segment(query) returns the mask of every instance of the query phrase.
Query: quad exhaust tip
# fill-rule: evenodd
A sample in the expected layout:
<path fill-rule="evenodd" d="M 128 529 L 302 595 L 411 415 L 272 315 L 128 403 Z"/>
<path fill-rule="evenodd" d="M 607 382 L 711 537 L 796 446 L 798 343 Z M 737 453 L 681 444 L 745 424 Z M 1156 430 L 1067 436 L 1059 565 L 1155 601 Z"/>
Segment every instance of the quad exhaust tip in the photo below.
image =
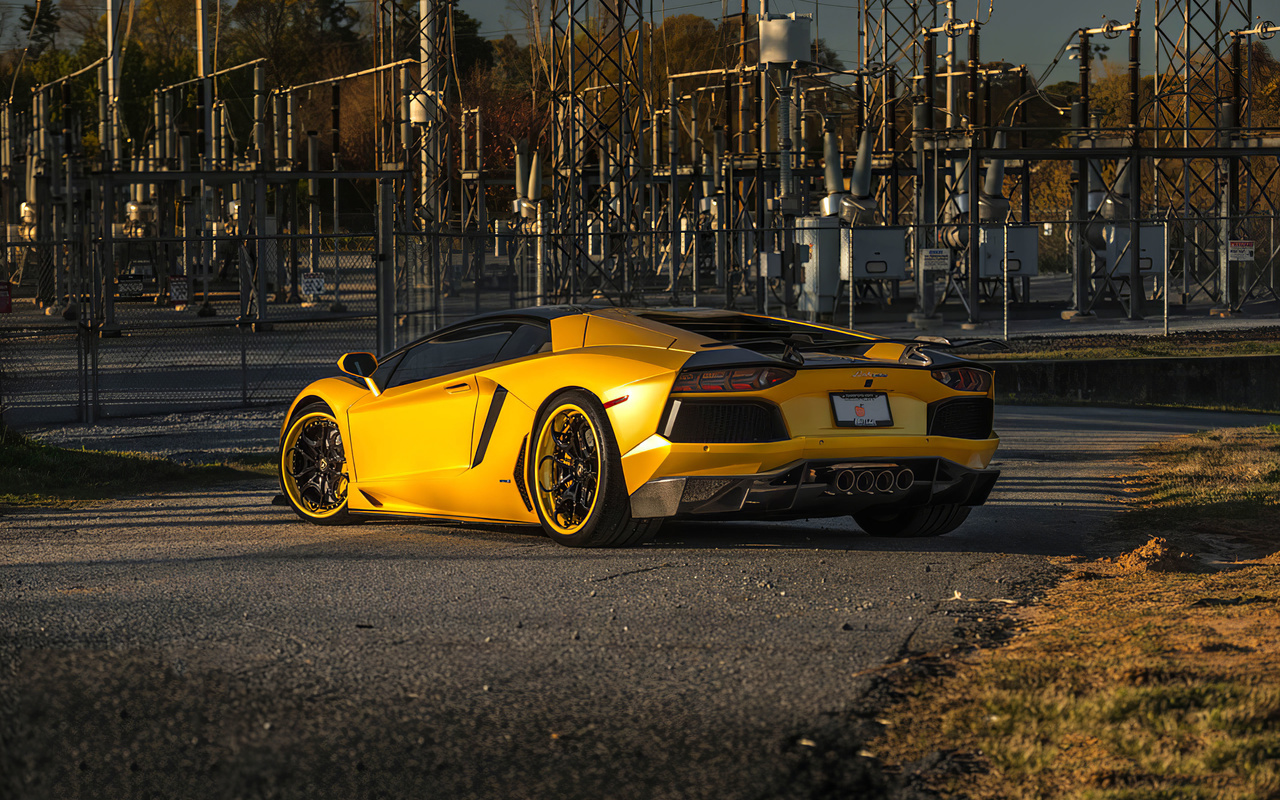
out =
<path fill-rule="evenodd" d="M 856 484 L 857 490 L 864 493 L 869 493 L 873 490 L 875 481 L 873 473 L 869 471 L 862 471 L 857 473 Z"/>
<path fill-rule="evenodd" d="M 889 493 L 909 490 L 914 484 L 914 474 L 910 469 L 904 468 L 895 473 L 890 470 L 882 470 L 878 471 L 845 469 L 838 471 L 831 480 L 831 484 L 835 490 L 841 493 L 851 493 L 855 490 L 864 494 L 881 493 Z"/>
<path fill-rule="evenodd" d="M 833 483 L 837 491 L 848 493 L 853 490 L 855 486 L 855 477 L 853 471 L 845 469 L 837 473 Z"/>
<path fill-rule="evenodd" d="M 893 490 L 895 483 L 893 472 L 886 470 L 878 473 L 875 482 L 875 487 L 878 493 L 886 493 Z"/>

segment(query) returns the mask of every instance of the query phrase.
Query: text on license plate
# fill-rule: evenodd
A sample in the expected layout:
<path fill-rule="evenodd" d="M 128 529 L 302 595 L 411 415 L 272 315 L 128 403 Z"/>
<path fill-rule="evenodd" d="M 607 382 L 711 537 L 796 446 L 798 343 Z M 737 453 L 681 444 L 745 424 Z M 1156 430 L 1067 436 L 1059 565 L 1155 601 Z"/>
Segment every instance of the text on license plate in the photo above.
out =
<path fill-rule="evenodd" d="M 842 427 L 888 427 L 893 425 L 892 417 L 887 396 L 881 393 L 834 393 L 830 395 L 836 425 Z"/>

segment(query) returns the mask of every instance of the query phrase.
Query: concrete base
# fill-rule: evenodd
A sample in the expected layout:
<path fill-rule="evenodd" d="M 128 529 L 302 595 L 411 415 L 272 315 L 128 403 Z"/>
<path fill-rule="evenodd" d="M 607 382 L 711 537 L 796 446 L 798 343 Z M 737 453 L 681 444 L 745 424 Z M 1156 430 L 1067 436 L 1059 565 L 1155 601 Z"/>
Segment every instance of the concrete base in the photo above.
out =
<path fill-rule="evenodd" d="M 962 330 L 971 331 L 983 330 L 990 327 L 991 323 L 987 322 L 965 322 L 960 325 Z"/>
<path fill-rule="evenodd" d="M 915 327 L 919 330 L 929 330 L 937 327 L 941 325 L 945 322 L 941 316 L 929 317 L 921 316 L 913 321 Z"/>
<path fill-rule="evenodd" d="M 1068 310 L 1061 312 L 1060 317 L 1063 321 L 1072 322 L 1085 322 L 1097 320 L 1096 314 L 1092 312 L 1088 312 L 1076 310 Z"/>
<path fill-rule="evenodd" d="M 1228 307 L 1214 307 L 1208 311 L 1209 316 L 1221 318 L 1229 318 L 1237 316 L 1243 316 L 1242 312 L 1238 310 L 1234 310 Z"/>

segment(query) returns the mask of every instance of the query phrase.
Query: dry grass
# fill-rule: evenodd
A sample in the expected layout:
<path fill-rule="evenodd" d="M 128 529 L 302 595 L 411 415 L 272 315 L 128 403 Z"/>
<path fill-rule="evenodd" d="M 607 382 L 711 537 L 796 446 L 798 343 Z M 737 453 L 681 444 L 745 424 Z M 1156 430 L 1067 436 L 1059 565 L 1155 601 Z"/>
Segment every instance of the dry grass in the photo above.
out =
<path fill-rule="evenodd" d="M 1134 486 L 1136 507 L 1117 534 L 1137 545 L 1155 531 L 1169 541 L 1151 541 L 1118 558 L 1071 563 L 1072 572 L 1026 616 L 1027 632 L 1008 647 L 965 658 L 945 677 L 913 686 L 878 748 L 906 762 L 938 749 L 980 754 L 988 770 L 956 779 L 936 788 L 977 798 L 1260 798 L 1280 796 L 1280 553 L 1280 432 L 1266 428 L 1207 432 L 1152 448 Z M 1179 554 L 1206 546 L 1236 556 L 1230 563 L 1211 566 Z"/>
<path fill-rule="evenodd" d="M 1184 511 L 1191 511 L 1190 517 L 1198 522 L 1231 519 L 1255 519 L 1274 514 L 1280 507 L 1280 424 L 1267 427 L 1217 430 L 1197 433 L 1150 448 L 1143 454 L 1141 476 L 1131 485 L 1137 502 L 1144 512 L 1130 516 L 1127 522 L 1149 525 L 1155 522 L 1185 520 Z"/>

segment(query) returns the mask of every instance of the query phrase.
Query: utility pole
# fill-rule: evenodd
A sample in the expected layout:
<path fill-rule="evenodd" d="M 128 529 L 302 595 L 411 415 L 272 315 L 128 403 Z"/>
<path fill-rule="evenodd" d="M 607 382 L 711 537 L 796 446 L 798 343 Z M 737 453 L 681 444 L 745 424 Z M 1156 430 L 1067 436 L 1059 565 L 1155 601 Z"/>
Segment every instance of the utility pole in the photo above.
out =
<path fill-rule="evenodd" d="M 200 89 L 202 104 L 200 124 L 203 130 L 203 138 L 199 146 L 202 159 L 201 168 L 206 168 L 207 164 L 202 162 L 211 157 L 213 150 L 213 128 L 212 123 L 213 87 L 211 75 L 213 71 L 212 58 L 212 43 L 209 38 L 208 11 L 209 0 L 196 0 L 197 44 L 197 74 L 200 79 Z M 108 0 L 115 5 L 121 0 Z"/>
<path fill-rule="evenodd" d="M 201 130 L 200 140 L 197 144 L 198 170 L 202 172 L 207 171 L 214 156 L 213 121 L 213 74 L 212 44 L 209 38 L 208 11 L 209 0 L 196 0 L 197 48 L 197 74 L 200 79 L 200 95 L 199 123 Z M 199 234 L 202 238 L 201 264 L 204 271 L 204 302 L 197 313 L 201 316 L 212 316 L 215 312 L 208 299 L 214 255 L 213 241 L 211 237 L 213 216 L 211 187 L 203 178 L 200 182 L 200 202 L 198 211 L 200 222 Z M 120 0 L 109 0 L 115 4 Z"/>
<path fill-rule="evenodd" d="M 119 26 L 121 9 L 121 0 L 107 0 L 107 105 L 108 121 L 106 127 L 109 140 L 102 143 L 104 156 L 114 165 L 120 162 L 118 105 L 122 42 L 120 38 Z"/>

